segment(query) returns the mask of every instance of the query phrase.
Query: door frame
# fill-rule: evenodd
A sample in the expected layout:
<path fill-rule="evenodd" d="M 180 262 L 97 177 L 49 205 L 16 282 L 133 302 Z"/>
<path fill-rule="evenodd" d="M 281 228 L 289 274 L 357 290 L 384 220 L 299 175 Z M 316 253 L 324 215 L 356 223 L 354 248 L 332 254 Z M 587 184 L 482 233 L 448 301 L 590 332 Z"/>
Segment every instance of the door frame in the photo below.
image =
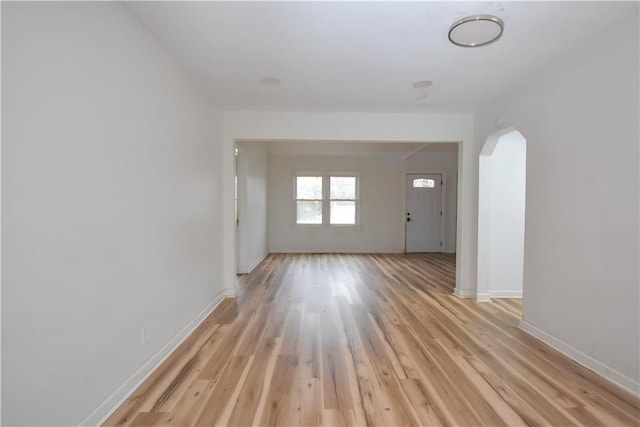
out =
<path fill-rule="evenodd" d="M 443 253 L 445 248 L 446 226 L 446 192 L 445 190 L 447 183 L 446 173 L 442 171 L 440 172 L 405 172 L 403 178 L 402 205 L 401 219 L 403 222 L 403 253 L 407 253 L 406 249 L 407 239 L 406 214 L 407 210 L 407 194 L 408 190 L 407 185 L 407 177 L 410 175 L 440 175 L 442 184 L 441 185 L 441 201 L 440 199 L 442 215 L 440 217 L 440 237 L 442 244 L 439 253 Z"/>
<path fill-rule="evenodd" d="M 235 268 L 234 275 L 238 275 L 247 273 L 243 255 L 244 245 L 243 240 L 246 229 L 244 219 L 247 207 L 247 177 L 248 173 L 247 166 L 247 159 L 241 148 L 236 145 L 237 151 L 235 157 L 235 174 L 237 181 L 237 214 L 235 224 Z"/>

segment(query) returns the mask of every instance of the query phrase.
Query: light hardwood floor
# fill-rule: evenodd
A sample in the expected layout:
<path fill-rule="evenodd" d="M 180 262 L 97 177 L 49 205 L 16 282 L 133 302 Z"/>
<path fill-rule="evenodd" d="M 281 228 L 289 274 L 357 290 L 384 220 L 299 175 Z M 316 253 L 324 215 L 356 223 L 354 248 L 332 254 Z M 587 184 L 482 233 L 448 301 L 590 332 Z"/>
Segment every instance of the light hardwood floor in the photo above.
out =
<path fill-rule="evenodd" d="M 502 300 L 481 304 L 452 296 L 455 268 L 455 256 L 442 254 L 380 255 L 341 254 L 321 255 L 271 255 L 249 275 L 242 277 L 239 298 L 225 300 L 159 369 L 111 416 L 106 425 L 458 425 L 462 426 L 541 425 L 640 425 L 640 401 L 517 329 L 522 307 L 519 300 Z"/>

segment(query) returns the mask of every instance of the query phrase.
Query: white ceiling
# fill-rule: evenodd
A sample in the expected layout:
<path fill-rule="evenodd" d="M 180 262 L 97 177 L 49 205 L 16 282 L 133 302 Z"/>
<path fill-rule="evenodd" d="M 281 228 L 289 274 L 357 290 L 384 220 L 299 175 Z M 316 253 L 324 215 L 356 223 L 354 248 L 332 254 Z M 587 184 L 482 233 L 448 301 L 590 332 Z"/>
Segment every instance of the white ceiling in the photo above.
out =
<path fill-rule="evenodd" d="M 136 18 L 152 32 L 220 105 L 229 109 L 299 110 L 312 111 L 471 111 L 543 70 L 553 68 L 558 60 L 627 16 L 637 17 L 637 5 L 632 2 L 127 2 L 126 6 Z M 475 49 L 457 47 L 447 41 L 447 32 L 453 22 L 465 16 L 479 13 L 495 14 L 505 21 L 504 35 L 496 44 Z M 435 82 L 425 99 L 416 99 L 423 93 L 411 86 L 415 81 L 427 79 Z M 262 77 L 276 77 L 282 81 L 279 86 L 268 86 L 259 82 Z"/>

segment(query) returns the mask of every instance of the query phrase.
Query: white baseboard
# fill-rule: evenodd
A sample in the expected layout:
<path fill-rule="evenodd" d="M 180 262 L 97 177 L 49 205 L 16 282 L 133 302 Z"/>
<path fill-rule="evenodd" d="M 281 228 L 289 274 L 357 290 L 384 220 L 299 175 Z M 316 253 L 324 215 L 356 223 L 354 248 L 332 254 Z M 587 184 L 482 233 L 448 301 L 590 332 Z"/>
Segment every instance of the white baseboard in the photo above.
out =
<path fill-rule="evenodd" d="M 455 288 L 453 294 L 458 297 L 461 298 L 472 298 L 474 297 L 474 293 L 472 290 Z"/>
<path fill-rule="evenodd" d="M 491 298 L 522 298 L 523 294 L 522 290 L 490 290 L 489 293 Z"/>
<path fill-rule="evenodd" d="M 235 296 L 235 291 L 225 289 L 218 294 L 199 314 L 163 347 L 136 371 L 132 376 L 97 407 L 79 424 L 82 426 L 91 426 L 102 425 L 115 411 L 119 407 L 136 391 L 139 387 L 182 343 L 211 312 L 226 298 L 231 296 Z"/>
<path fill-rule="evenodd" d="M 538 339 L 583 366 L 591 370 L 604 378 L 634 395 L 640 398 L 640 383 L 622 374 L 614 369 L 583 352 L 562 341 L 550 334 L 523 320 L 521 320 L 518 327 L 523 331 Z"/>
<path fill-rule="evenodd" d="M 477 302 L 490 302 L 494 298 L 522 298 L 522 291 L 504 290 L 493 290 L 486 293 L 478 293 L 474 296 Z"/>
<path fill-rule="evenodd" d="M 489 293 L 477 293 L 475 296 L 476 301 L 479 302 L 491 302 L 491 294 Z"/>
<path fill-rule="evenodd" d="M 248 269 L 247 274 L 249 273 L 263 261 L 269 254 L 269 252 L 268 252 L 263 255 L 251 265 Z"/>
<path fill-rule="evenodd" d="M 350 249 L 348 250 L 336 248 L 337 249 L 278 249 L 270 250 L 270 253 L 277 254 L 330 254 L 334 253 L 349 254 L 400 254 L 405 253 L 403 248 L 402 250 L 394 249 L 385 250 L 357 249 Z"/>

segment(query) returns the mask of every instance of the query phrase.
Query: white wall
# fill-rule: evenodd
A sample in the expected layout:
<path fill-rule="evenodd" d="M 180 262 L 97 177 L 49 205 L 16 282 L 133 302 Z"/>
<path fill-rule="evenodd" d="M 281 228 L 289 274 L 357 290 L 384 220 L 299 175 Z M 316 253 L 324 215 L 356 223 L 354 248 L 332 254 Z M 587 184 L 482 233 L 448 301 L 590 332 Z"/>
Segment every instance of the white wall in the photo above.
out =
<path fill-rule="evenodd" d="M 522 297 L 523 278 L 525 214 L 526 148 L 526 140 L 515 129 L 505 134 L 490 136 L 484 145 L 480 156 L 479 173 L 478 242 L 479 253 L 477 301 L 487 301 L 492 297 Z"/>
<path fill-rule="evenodd" d="M 455 217 L 457 152 L 432 152 L 428 153 L 418 153 L 403 161 L 403 153 L 378 153 L 329 156 L 271 155 L 269 181 L 269 246 L 271 252 L 404 252 L 406 199 L 405 180 L 407 173 L 439 173 L 444 175 L 444 195 L 443 252 L 455 252 Z M 360 222 L 358 226 L 296 226 L 293 199 L 293 182 L 296 172 L 349 172 L 359 175 Z"/>
<path fill-rule="evenodd" d="M 238 258 L 237 273 L 247 273 L 268 254 L 267 198 L 268 165 L 267 146 L 263 143 L 239 143 L 238 170 L 238 199 L 239 225 L 237 229 Z"/>
<path fill-rule="evenodd" d="M 585 41 L 584 48 L 561 63 L 550 65 L 548 73 L 533 80 L 501 101 L 482 109 L 476 119 L 476 141 L 484 141 L 499 116 L 520 131 L 527 140 L 527 177 L 526 234 L 524 268 L 524 327 L 557 346 L 593 369 L 633 391 L 639 392 L 640 329 L 639 226 L 639 69 L 638 14 L 598 39 Z"/>
<path fill-rule="evenodd" d="M 119 3 L 2 3 L 2 206 L 2 274 L 2 404 L 4 425 L 76 425 L 83 420 L 95 423 L 128 389 L 117 389 L 132 376 L 221 293 L 220 204 L 219 200 L 221 117 L 189 82 L 152 35 L 134 20 Z M 141 346 L 141 327 L 149 325 L 147 345 Z"/>
<path fill-rule="evenodd" d="M 266 112 L 246 111 L 227 111 L 224 116 L 224 151 L 223 155 L 224 179 L 223 187 L 224 213 L 222 224 L 224 231 L 224 281 L 226 289 L 233 289 L 235 281 L 235 241 L 233 229 L 234 217 L 233 205 L 234 195 L 234 152 L 235 141 L 250 140 L 289 141 L 355 141 L 388 142 L 398 141 L 411 142 L 461 142 L 458 154 L 458 197 L 459 215 L 457 219 L 457 230 L 456 295 L 472 296 L 475 288 L 475 269 L 476 225 L 472 220 L 475 216 L 472 201 L 477 188 L 472 175 L 477 154 L 473 150 L 473 115 L 460 113 L 438 114 L 348 113 Z"/>

